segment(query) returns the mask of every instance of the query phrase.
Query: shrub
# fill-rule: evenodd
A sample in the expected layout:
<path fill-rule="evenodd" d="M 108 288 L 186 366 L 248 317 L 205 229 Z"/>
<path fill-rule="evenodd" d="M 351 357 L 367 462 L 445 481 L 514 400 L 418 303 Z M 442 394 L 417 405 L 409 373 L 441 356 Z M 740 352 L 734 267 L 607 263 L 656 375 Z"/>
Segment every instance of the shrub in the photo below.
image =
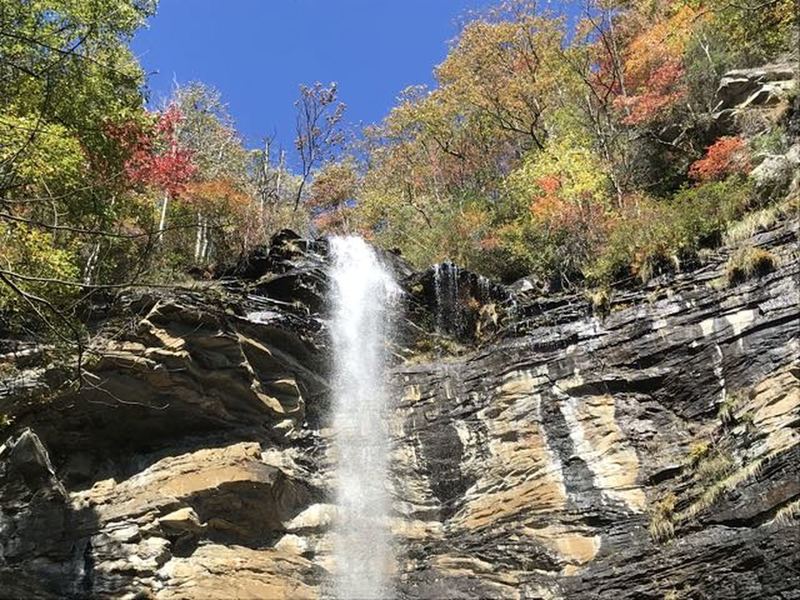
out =
<path fill-rule="evenodd" d="M 713 453 L 708 454 L 695 465 L 695 470 L 696 480 L 705 485 L 711 485 L 721 480 L 731 473 L 735 468 L 735 464 L 733 459 L 728 452 L 716 449 Z"/>
<path fill-rule="evenodd" d="M 694 162 L 689 169 L 689 177 L 700 182 L 718 181 L 735 174 L 746 174 L 751 170 L 750 159 L 745 141 L 739 136 L 723 136 L 708 147 L 704 157 Z"/>
<path fill-rule="evenodd" d="M 594 284 L 607 284 L 637 278 L 644 282 L 658 275 L 679 270 L 686 262 L 695 262 L 700 249 L 719 246 L 728 222 L 739 217 L 748 207 L 752 195 L 750 183 L 738 175 L 722 181 L 705 183 L 681 190 L 670 201 L 658 201 L 647 198 L 638 198 L 612 220 L 608 234 L 597 255 L 585 268 L 584 274 Z"/>
<path fill-rule="evenodd" d="M 586 293 L 586 297 L 590 304 L 593 314 L 603 317 L 607 316 L 610 312 L 611 306 L 612 291 L 607 287 L 602 287 Z"/>
<path fill-rule="evenodd" d="M 752 195 L 752 184 L 740 176 L 732 176 L 723 181 L 707 182 L 691 188 L 684 188 L 675 195 L 672 201 L 674 223 L 673 226 L 679 229 L 681 238 L 695 248 L 719 245 L 726 225 L 729 221 L 739 218 L 751 204 Z"/>
<path fill-rule="evenodd" d="M 775 270 L 779 261 L 775 255 L 768 251 L 760 248 L 750 247 L 746 247 L 735 252 L 728 260 L 725 270 L 725 280 L 729 286 L 737 285 L 755 277 L 761 277 Z"/>
<path fill-rule="evenodd" d="M 609 233 L 598 255 L 586 268 L 585 273 L 590 280 L 599 284 L 621 283 L 638 277 L 645 281 L 655 274 L 672 269 L 674 263 L 670 257 L 670 249 L 674 244 L 669 207 L 647 198 L 640 198 L 611 222 Z"/>
<path fill-rule="evenodd" d="M 697 442 L 691 445 L 688 452 L 688 461 L 690 465 L 695 466 L 703 459 L 707 456 L 710 450 L 710 446 L 708 442 L 703 441 L 701 442 Z"/>

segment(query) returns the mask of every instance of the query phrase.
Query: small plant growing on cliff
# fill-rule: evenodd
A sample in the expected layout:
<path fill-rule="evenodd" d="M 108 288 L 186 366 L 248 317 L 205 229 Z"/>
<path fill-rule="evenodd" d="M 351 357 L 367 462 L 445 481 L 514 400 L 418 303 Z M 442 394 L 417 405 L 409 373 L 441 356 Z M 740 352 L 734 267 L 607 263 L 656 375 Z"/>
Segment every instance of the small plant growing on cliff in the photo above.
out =
<path fill-rule="evenodd" d="M 778 510 L 773 520 L 776 523 L 783 526 L 789 525 L 792 521 L 800 516 L 800 500 L 795 500 Z"/>
<path fill-rule="evenodd" d="M 737 422 L 736 410 L 746 402 L 747 398 L 747 393 L 743 390 L 738 390 L 728 394 L 719 407 L 718 416 L 723 426 L 730 427 Z"/>
<path fill-rule="evenodd" d="M 699 442 L 690 448 L 687 458 L 687 463 L 693 483 L 692 494 L 695 498 L 688 507 L 675 516 L 675 522 L 681 522 L 691 518 L 700 512 L 708 508 L 727 490 L 735 487 L 738 474 L 748 469 L 737 470 L 737 464 L 731 453 L 717 444 L 712 445 L 707 442 Z"/>
<path fill-rule="evenodd" d="M 0 413 L 0 432 L 4 430 L 8 427 L 13 423 L 13 418 L 4 413 Z"/>
<path fill-rule="evenodd" d="M 718 499 L 738 486 L 759 475 L 767 459 L 762 458 L 739 468 L 733 462 L 723 471 L 718 472 L 715 480 L 707 482 L 705 487 L 701 488 L 701 494 L 684 510 L 675 517 L 679 521 L 684 521 L 693 518 L 699 513 L 711 507 Z"/>
<path fill-rule="evenodd" d="M 701 460 L 707 456 L 711 445 L 705 441 L 697 442 L 690 446 L 688 454 L 688 463 L 692 466 L 696 466 Z"/>
<path fill-rule="evenodd" d="M 687 457 L 687 463 L 695 480 L 704 488 L 718 481 L 730 473 L 734 466 L 734 461 L 727 451 L 705 441 L 701 441 L 690 446 Z"/>
<path fill-rule="evenodd" d="M 696 479 L 702 484 L 712 484 L 717 482 L 729 475 L 735 469 L 735 462 L 728 452 L 720 450 L 716 450 L 706 458 L 698 463 L 696 469 Z"/>
<path fill-rule="evenodd" d="M 733 245 L 743 242 L 757 233 L 768 229 L 773 226 L 784 216 L 791 213 L 791 209 L 787 203 L 770 205 L 755 212 L 746 214 L 741 220 L 735 221 L 728 225 L 723 237 L 724 244 Z"/>
<path fill-rule="evenodd" d="M 778 265 L 778 258 L 770 252 L 761 248 L 747 247 L 739 250 L 730 257 L 727 263 L 725 271 L 725 276 L 728 286 L 733 286 L 744 282 L 755 277 L 761 277 L 775 270 Z"/>
<path fill-rule="evenodd" d="M 664 496 L 653 504 L 649 510 L 650 520 L 648 531 L 652 540 L 657 543 L 663 543 L 674 537 L 674 532 L 673 515 L 677 499 L 673 492 L 669 492 Z"/>
<path fill-rule="evenodd" d="M 607 316 L 610 312 L 612 292 L 608 287 L 603 287 L 587 293 L 587 298 L 590 303 L 593 314 L 603 317 Z"/>

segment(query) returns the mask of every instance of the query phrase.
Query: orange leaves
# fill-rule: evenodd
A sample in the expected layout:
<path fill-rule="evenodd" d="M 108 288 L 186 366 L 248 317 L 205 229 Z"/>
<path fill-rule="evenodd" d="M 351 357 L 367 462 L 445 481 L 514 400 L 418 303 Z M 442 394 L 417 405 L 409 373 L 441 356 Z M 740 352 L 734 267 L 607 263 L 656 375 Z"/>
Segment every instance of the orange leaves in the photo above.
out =
<path fill-rule="evenodd" d="M 335 209 L 324 212 L 316 216 L 313 221 L 316 228 L 321 232 L 325 234 L 342 233 L 347 229 L 346 207 L 341 209 Z"/>
<path fill-rule="evenodd" d="M 349 228 L 348 213 L 352 210 L 348 203 L 352 204 L 357 192 L 359 181 L 355 161 L 349 158 L 345 158 L 339 162 L 330 162 L 323 166 L 314 176 L 306 204 L 312 211 L 314 224 L 322 233 L 345 233 Z"/>
<path fill-rule="evenodd" d="M 629 125 L 636 125 L 650 122 L 655 120 L 667 110 L 682 100 L 687 95 L 687 89 L 683 82 L 684 69 L 679 59 L 667 59 L 650 73 L 646 81 L 639 88 L 641 93 L 630 96 L 622 96 L 616 99 L 615 105 L 627 112 L 622 122 Z"/>
<path fill-rule="evenodd" d="M 707 148 L 706 155 L 692 164 L 689 170 L 689 177 L 697 181 L 704 182 L 721 180 L 730 175 L 738 173 L 745 174 L 749 172 L 751 168 L 748 151 L 744 140 L 737 136 L 726 136 L 720 138 L 713 144 Z"/>
<path fill-rule="evenodd" d="M 570 211 L 565 203 L 558 193 L 561 187 L 561 181 L 559 177 L 554 175 L 550 175 L 541 178 L 536 181 L 538 189 L 531 202 L 529 209 L 534 219 L 548 223 L 559 222 Z"/>
<path fill-rule="evenodd" d="M 185 194 L 186 200 L 198 209 L 207 212 L 221 211 L 228 212 L 241 212 L 247 209 L 251 203 L 251 198 L 237 187 L 234 182 L 227 179 L 214 179 L 190 183 L 187 187 Z"/>
<path fill-rule="evenodd" d="M 358 180 L 354 165 L 349 161 L 335 163 L 329 163 L 316 173 L 311 186 L 311 193 L 307 203 L 312 209 L 323 210 L 337 208 L 354 197 Z"/>
<path fill-rule="evenodd" d="M 640 26 L 641 30 L 635 33 L 625 49 L 623 67 L 626 93 L 616 99 L 615 106 L 624 112 L 623 122 L 630 125 L 645 124 L 662 118 L 668 110 L 687 97 L 687 88 L 684 81 L 683 55 L 695 26 L 703 17 L 696 9 L 684 5 L 670 16 L 660 14 L 648 24 Z M 637 19 L 631 19 L 630 23 L 637 23 Z"/>
<path fill-rule="evenodd" d="M 533 220 L 552 230 L 568 230 L 575 229 L 579 224 L 603 218 L 605 207 L 587 191 L 580 192 L 557 175 L 547 175 L 536 180 L 534 193 L 529 208 Z"/>
<path fill-rule="evenodd" d="M 683 6 L 671 16 L 660 16 L 636 34 L 626 48 L 625 57 L 625 69 L 627 78 L 636 86 L 646 82 L 650 77 L 652 72 L 657 69 L 665 62 L 669 62 L 681 57 L 691 36 L 693 26 L 700 17 L 698 12 L 689 6 Z"/>
<path fill-rule="evenodd" d="M 501 232 L 496 232 L 488 234 L 479 240 L 478 245 L 481 250 L 488 252 L 498 250 L 502 245 L 502 240 L 499 234 Z"/>
<path fill-rule="evenodd" d="M 490 223 L 490 216 L 488 212 L 477 206 L 468 206 L 463 209 L 459 218 L 455 223 L 455 233 L 461 239 L 467 239 L 474 238 L 487 229 Z"/>

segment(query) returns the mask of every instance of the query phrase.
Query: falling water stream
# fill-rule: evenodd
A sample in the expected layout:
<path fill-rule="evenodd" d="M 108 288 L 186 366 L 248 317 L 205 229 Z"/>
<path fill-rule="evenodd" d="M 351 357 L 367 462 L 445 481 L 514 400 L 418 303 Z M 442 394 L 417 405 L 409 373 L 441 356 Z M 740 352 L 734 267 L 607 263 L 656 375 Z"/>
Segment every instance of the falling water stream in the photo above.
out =
<path fill-rule="evenodd" d="M 389 500 L 386 489 L 389 447 L 386 419 L 387 395 L 385 376 L 386 341 L 390 331 L 391 304 L 400 291 L 390 273 L 381 263 L 372 248 L 359 237 L 333 237 L 330 243 L 332 262 L 330 273 L 332 310 L 331 330 L 334 372 L 333 379 L 333 417 L 334 443 L 337 462 L 335 477 L 338 513 L 334 533 L 335 596 L 341 600 L 375 599 L 391 597 L 390 572 L 393 560 L 389 524 Z"/>

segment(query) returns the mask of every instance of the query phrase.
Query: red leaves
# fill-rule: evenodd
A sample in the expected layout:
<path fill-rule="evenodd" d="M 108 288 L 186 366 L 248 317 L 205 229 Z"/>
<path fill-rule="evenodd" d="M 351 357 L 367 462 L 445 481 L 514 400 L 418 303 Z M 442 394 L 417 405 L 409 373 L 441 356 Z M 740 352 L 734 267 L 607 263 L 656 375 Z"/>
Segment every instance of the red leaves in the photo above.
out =
<path fill-rule="evenodd" d="M 126 177 L 132 184 L 161 189 L 171 196 L 179 196 L 184 193 L 187 184 L 196 170 L 190 151 L 181 147 L 177 137 L 177 128 L 182 118 L 180 111 L 173 105 L 159 115 L 158 120 L 149 127 L 130 122 L 108 127 L 109 135 L 116 139 L 127 155 L 124 167 Z"/>
<path fill-rule="evenodd" d="M 692 164 L 689 170 L 689 177 L 697 181 L 704 182 L 721 180 L 730 175 L 738 173 L 745 174 L 749 172 L 751 167 L 746 145 L 743 139 L 737 136 L 726 136 L 720 138 L 713 144 L 707 148 L 706 155 Z"/>
<path fill-rule="evenodd" d="M 628 125 L 640 125 L 661 121 L 668 117 L 669 110 L 686 98 L 688 91 L 685 81 L 684 55 L 697 25 L 705 18 L 704 13 L 686 3 L 676 3 L 671 7 L 669 2 L 654 3 L 653 8 L 660 4 L 662 9 L 654 12 L 650 9 L 640 12 L 641 6 L 628 13 L 621 24 L 626 25 L 631 36 L 622 49 L 622 73 L 624 77 L 624 90 L 620 87 L 620 95 L 614 100 L 614 106 L 624 111 L 622 122 Z"/>
<path fill-rule="evenodd" d="M 688 92 L 683 82 L 684 69 L 679 59 L 666 59 L 661 65 L 654 69 L 640 87 L 640 93 L 636 95 L 618 97 L 615 101 L 617 108 L 625 109 L 627 113 L 622 122 L 629 125 L 636 125 L 654 121 L 668 109 L 683 99 Z"/>

